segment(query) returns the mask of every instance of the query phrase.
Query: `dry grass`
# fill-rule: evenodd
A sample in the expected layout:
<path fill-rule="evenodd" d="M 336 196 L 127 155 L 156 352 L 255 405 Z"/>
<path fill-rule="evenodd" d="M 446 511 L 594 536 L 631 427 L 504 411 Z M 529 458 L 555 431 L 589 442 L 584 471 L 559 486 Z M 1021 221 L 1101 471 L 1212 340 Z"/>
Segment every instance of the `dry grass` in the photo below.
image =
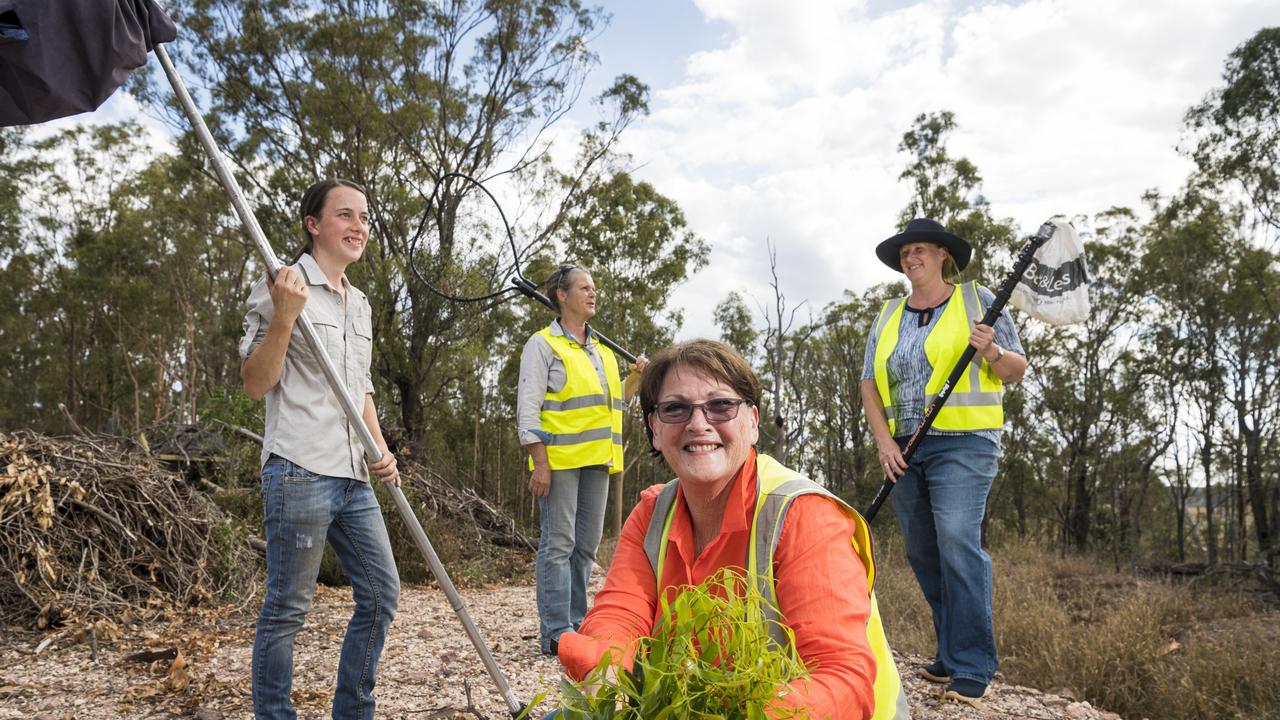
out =
<path fill-rule="evenodd" d="M 1010 683 L 1046 689 L 1066 688 L 1094 704 L 1133 718 L 1280 718 L 1280 613 L 1246 593 L 1118 575 L 1082 558 L 1061 558 L 1029 546 L 1012 544 L 992 551 L 995 565 L 995 623 L 1002 660 L 1001 669 Z M 932 656 L 935 650 L 929 611 L 909 569 L 896 528 L 879 527 L 877 590 L 891 641 L 898 650 Z"/>

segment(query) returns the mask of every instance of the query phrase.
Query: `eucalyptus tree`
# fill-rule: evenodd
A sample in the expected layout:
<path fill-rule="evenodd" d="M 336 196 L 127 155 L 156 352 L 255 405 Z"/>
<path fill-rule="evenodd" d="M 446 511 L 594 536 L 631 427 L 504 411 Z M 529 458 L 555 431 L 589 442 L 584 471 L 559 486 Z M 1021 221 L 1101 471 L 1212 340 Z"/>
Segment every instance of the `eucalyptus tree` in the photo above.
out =
<path fill-rule="evenodd" d="M 720 340 L 737 350 L 748 362 L 752 362 L 756 354 L 760 334 L 753 324 L 753 316 L 742 295 L 737 291 L 732 291 L 714 308 L 713 319 L 720 332 Z"/>
<path fill-rule="evenodd" d="M 1186 117 L 1190 138 L 1187 149 L 1202 171 L 1218 179 L 1234 182 L 1243 192 L 1251 208 L 1274 229 L 1280 229 L 1280 123 L 1276 123 L 1280 115 L 1280 26 L 1261 29 L 1227 57 L 1223 74 L 1224 86 L 1211 91 L 1203 101 L 1189 110 Z"/>
<path fill-rule="evenodd" d="M 1097 240 L 1085 244 L 1095 282 L 1091 287 L 1092 312 L 1085 324 L 1045 328 L 1024 342 L 1034 363 L 1024 383 L 1034 427 L 1043 439 L 1037 442 L 1046 482 L 1055 485 L 1056 520 L 1062 545 L 1085 551 L 1095 538 L 1097 509 L 1113 497 L 1108 460 L 1136 444 L 1139 434 L 1153 432 L 1149 399 L 1153 377 L 1141 370 L 1147 355 L 1155 350 L 1146 345 L 1141 333 L 1149 308 L 1134 300 L 1129 282 L 1141 252 L 1142 228 L 1133 212 L 1117 208 L 1094 219 Z"/>
<path fill-rule="evenodd" d="M 1278 481 L 1268 462 L 1280 442 L 1276 406 L 1279 402 L 1276 360 L 1276 317 L 1280 313 L 1278 277 L 1280 261 L 1274 249 L 1280 225 L 1280 97 L 1280 27 L 1261 29 L 1227 56 L 1222 85 L 1186 113 L 1187 153 L 1196 161 L 1203 184 L 1236 189 L 1251 222 L 1242 217 L 1231 224 L 1233 238 L 1225 244 L 1227 266 L 1224 273 L 1217 324 L 1226 344 L 1220 358 L 1226 375 L 1222 390 L 1235 421 L 1232 434 L 1234 532 L 1227 538 L 1238 557 L 1246 556 L 1246 501 L 1252 510 L 1252 525 L 1261 551 L 1278 547 L 1275 511 Z"/>

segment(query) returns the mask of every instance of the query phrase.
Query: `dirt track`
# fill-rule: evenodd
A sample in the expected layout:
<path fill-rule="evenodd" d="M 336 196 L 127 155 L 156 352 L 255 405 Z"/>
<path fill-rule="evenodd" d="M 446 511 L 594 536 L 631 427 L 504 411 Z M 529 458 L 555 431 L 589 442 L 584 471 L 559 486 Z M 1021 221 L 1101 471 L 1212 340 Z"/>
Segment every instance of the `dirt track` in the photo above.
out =
<path fill-rule="evenodd" d="M 253 635 L 253 612 L 190 614 L 151 627 L 126 627 L 122 639 L 97 644 L 82 641 L 62 647 L 56 641 L 37 655 L 32 654 L 46 636 L 6 628 L 0 641 L 0 719 L 91 720 L 106 718 L 196 718 L 208 720 L 251 718 L 249 665 Z M 379 718 L 507 718 L 507 709 L 471 646 L 442 592 L 432 587 L 405 587 L 400 608 L 384 653 L 378 688 Z M 559 664 L 536 652 L 537 625 L 531 584 L 464 590 L 463 595 L 472 616 L 521 702 L 554 687 L 559 679 Z M 320 587 L 308 624 L 297 639 L 294 695 L 301 719 L 329 718 L 329 698 L 349 606 L 346 588 Z M 996 683 L 984 710 L 937 704 L 938 687 L 915 679 L 910 670 L 921 658 L 899 658 L 915 719 L 951 718 L 1118 719 L 1087 705 L 1033 690 Z M 183 661 L 128 662 L 124 657 L 142 650 L 179 649 Z"/>

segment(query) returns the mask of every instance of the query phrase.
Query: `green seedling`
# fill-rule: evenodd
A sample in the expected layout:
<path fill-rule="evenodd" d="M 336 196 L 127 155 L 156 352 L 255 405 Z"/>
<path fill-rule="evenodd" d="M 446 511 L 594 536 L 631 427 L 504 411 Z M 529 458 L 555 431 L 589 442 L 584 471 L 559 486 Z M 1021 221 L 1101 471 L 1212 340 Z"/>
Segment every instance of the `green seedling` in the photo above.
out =
<path fill-rule="evenodd" d="M 622 658 L 607 654 L 581 684 L 562 680 L 563 720 L 672 720 L 690 718 L 733 720 L 764 720 L 767 709 L 789 690 L 789 682 L 807 676 L 804 664 L 795 654 L 791 629 L 783 627 L 790 642 L 782 649 L 770 640 L 763 609 L 766 600 L 741 572 L 726 567 L 699 585 L 681 587 L 669 601 L 666 593 L 661 602 L 661 621 L 654 635 L 639 640 L 631 670 L 626 668 Z M 793 718 L 808 717 L 805 712 L 788 710 L 774 716 Z"/>

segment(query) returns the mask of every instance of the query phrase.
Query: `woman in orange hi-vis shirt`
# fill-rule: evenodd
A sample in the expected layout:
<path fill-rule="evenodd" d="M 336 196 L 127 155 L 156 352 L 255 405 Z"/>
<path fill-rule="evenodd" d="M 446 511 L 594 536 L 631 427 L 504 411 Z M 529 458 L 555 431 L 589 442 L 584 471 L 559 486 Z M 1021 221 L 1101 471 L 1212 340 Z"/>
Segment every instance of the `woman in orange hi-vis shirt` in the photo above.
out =
<path fill-rule="evenodd" d="M 772 593 L 782 621 L 793 630 L 798 656 L 805 662 L 811 675 L 778 689 L 777 709 L 803 707 L 815 718 L 906 718 L 908 710 L 868 585 L 873 572 L 865 521 L 831 494 L 766 456 L 756 454 L 761 386 L 756 375 L 736 351 L 722 343 L 700 339 L 664 350 L 651 360 L 643 376 L 640 395 L 653 452 L 676 474 L 676 482 L 647 488 L 624 526 L 605 583 L 579 630 L 561 635 L 557 653 L 568 675 L 581 681 L 607 652 L 633 655 L 638 638 L 651 635 L 661 614 L 659 593 L 674 594 L 679 586 L 698 584 L 725 566 L 745 570 L 753 537 L 767 527 L 781 527 L 770 559 L 774 575 Z M 780 498 L 781 524 L 759 522 L 763 502 Z"/>

